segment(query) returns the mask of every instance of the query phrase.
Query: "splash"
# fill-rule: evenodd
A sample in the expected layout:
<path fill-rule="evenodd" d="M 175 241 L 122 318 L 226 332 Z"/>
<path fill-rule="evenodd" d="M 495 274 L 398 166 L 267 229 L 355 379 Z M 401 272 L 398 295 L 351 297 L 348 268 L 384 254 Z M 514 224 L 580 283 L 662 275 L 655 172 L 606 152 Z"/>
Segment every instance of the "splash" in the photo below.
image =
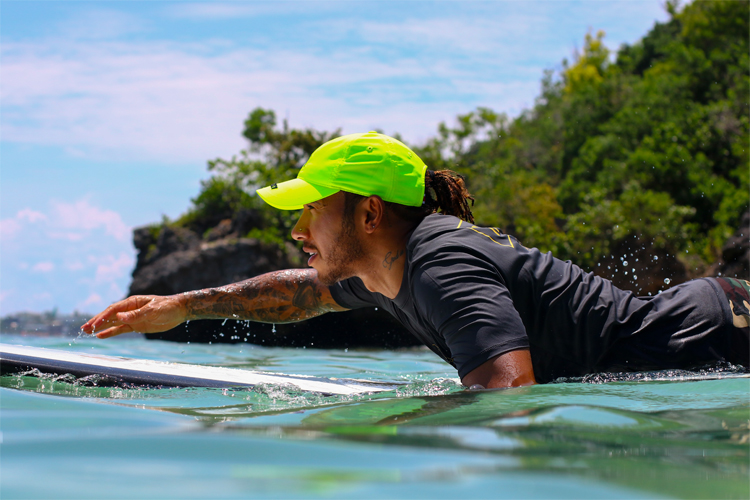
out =
<path fill-rule="evenodd" d="M 692 381 L 728 378 L 750 374 L 750 370 L 740 365 L 735 365 L 725 362 L 718 363 L 694 370 L 675 369 L 654 371 L 597 373 L 586 375 L 582 377 L 560 377 L 551 383 L 576 383 L 599 384 L 614 382 L 635 382 L 658 381 Z"/>

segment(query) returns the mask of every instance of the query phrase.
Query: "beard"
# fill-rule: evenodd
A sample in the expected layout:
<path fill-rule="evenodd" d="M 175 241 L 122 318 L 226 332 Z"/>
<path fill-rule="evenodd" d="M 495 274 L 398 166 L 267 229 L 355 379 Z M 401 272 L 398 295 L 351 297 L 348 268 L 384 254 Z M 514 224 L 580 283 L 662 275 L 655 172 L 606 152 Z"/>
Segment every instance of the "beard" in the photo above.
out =
<path fill-rule="evenodd" d="M 353 222 L 345 220 L 332 248 L 331 252 L 325 260 L 328 268 L 324 273 L 318 271 L 318 280 L 325 286 L 331 286 L 340 281 L 354 276 L 354 265 L 364 257 L 365 252 L 362 244 L 356 236 L 355 233 Z"/>

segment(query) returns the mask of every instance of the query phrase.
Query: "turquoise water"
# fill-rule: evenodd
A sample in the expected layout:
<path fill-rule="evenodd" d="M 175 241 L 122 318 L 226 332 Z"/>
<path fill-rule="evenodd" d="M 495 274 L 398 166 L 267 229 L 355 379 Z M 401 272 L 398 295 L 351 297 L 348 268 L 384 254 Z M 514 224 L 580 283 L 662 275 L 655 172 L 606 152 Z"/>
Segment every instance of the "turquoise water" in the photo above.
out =
<path fill-rule="evenodd" d="M 0 496 L 4 498 L 610 498 L 750 498 L 750 379 L 727 376 L 716 381 L 623 381 L 600 384 L 575 382 L 493 391 L 464 391 L 456 379 L 454 370 L 426 350 L 384 351 L 263 348 L 246 344 L 190 345 L 137 339 L 109 340 L 22 337 L 2 334 L 1 342 L 107 354 L 299 374 L 405 382 L 397 391 L 373 395 L 324 397 L 270 385 L 249 390 L 195 389 L 130 389 L 89 387 L 70 379 L 0 376 Z"/>

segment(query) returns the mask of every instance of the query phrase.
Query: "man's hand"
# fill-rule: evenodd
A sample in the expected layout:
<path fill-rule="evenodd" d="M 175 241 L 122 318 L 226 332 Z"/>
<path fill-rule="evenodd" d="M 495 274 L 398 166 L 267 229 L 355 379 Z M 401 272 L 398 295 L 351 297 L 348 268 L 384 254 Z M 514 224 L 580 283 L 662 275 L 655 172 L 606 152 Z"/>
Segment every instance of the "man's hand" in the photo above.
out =
<path fill-rule="evenodd" d="M 133 296 L 111 305 L 86 323 L 81 328 L 85 333 L 94 334 L 99 338 L 103 339 L 130 332 L 151 333 L 163 332 L 179 325 L 186 319 L 185 307 L 180 300 L 180 295 L 174 296 Z"/>

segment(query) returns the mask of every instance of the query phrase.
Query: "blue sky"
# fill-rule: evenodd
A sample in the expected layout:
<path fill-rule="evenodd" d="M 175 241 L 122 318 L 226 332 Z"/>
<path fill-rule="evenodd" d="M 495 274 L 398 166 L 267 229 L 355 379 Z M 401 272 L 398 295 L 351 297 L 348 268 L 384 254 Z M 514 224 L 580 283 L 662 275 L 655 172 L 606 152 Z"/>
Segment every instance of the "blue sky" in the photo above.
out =
<path fill-rule="evenodd" d="M 483 105 L 513 116 L 533 104 L 544 69 L 556 69 L 580 47 L 588 30 L 604 30 L 609 48 L 637 41 L 658 20 L 667 19 L 660 0 L 599 1 L 369 2 L 119 2 L 13 1 L 0 2 L 0 315 L 25 310 L 95 311 L 125 296 L 136 257 L 131 242 L 131 228 L 181 214 L 198 191 L 208 158 L 229 157 L 246 146 L 240 134 L 245 117 L 256 106 L 272 108 L 293 127 L 340 128 L 346 133 L 375 129 L 402 134 L 407 141 L 420 144 L 434 134 L 439 123 Z"/>

